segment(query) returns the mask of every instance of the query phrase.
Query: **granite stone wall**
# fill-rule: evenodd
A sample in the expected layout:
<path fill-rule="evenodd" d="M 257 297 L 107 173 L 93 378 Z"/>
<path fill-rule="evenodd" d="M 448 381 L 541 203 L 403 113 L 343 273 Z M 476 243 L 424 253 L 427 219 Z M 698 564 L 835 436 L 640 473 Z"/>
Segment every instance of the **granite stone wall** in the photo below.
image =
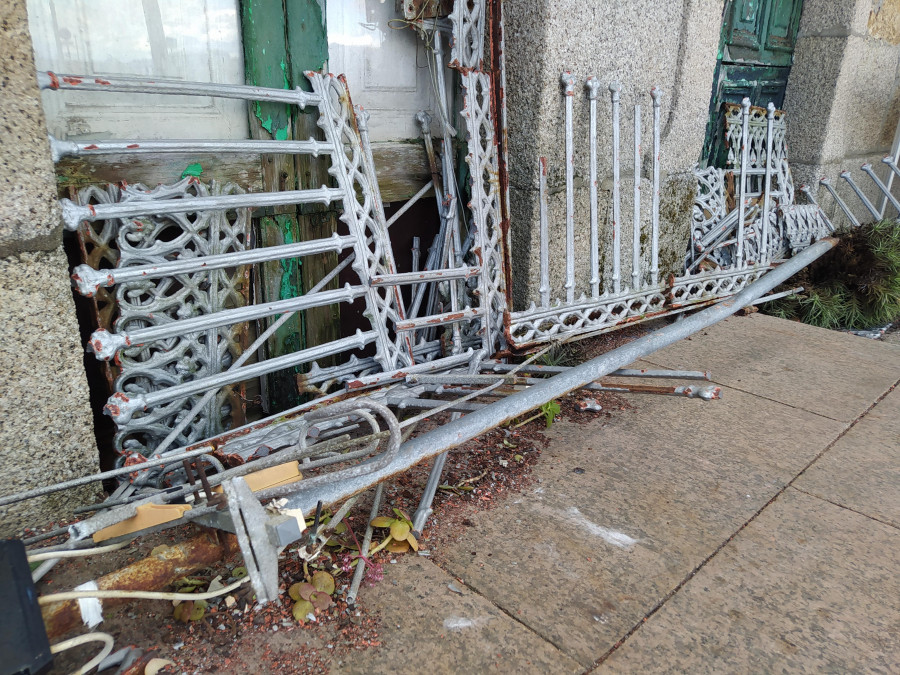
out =
<path fill-rule="evenodd" d="M 651 187 L 650 149 L 652 124 L 651 87 L 658 86 L 663 93 L 661 115 L 662 144 L 660 276 L 679 267 L 685 251 L 694 183 L 689 171 L 700 158 L 721 25 L 722 0 L 649 0 L 625 2 L 618 0 L 504 0 L 507 83 L 508 126 L 510 149 L 511 245 L 515 296 L 518 309 L 538 298 L 539 273 L 538 158 L 545 155 L 549 161 L 551 284 L 554 293 L 564 298 L 565 211 L 564 104 L 559 74 L 570 69 L 578 80 L 574 104 L 576 200 L 576 293 L 589 290 L 589 201 L 588 102 L 584 81 L 593 74 L 603 83 L 598 104 L 598 148 L 599 226 L 601 234 L 601 267 L 607 280 L 611 279 L 611 190 L 612 186 L 610 81 L 617 80 L 621 86 L 621 163 L 622 279 L 630 279 L 633 211 L 633 105 L 641 104 L 643 159 L 641 174 L 643 231 L 649 232 Z"/>
<path fill-rule="evenodd" d="M 821 177 L 828 177 L 857 217 L 864 222 L 872 218 L 839 175 L 844 168 L 851 171 L 857 183 L 877 207 L 881 195 L 870 179 L 858 168 L 865 163 L 870 162 L 883 181 L 890 170 L 880 161 L 890 150 L 900 118 L 900 0 L 805 0 L 792 70 L 786 92 L 785 108 L 788 114 L 789 156 L 795 183 L 817 186 L 817 199 L 837 225 L 846 224 L 846 218 L 818 182 Z M 900 195 L 900 181 L 895 181 L 894 193 Z"/>
<path fill-rule="evenodd" d="M 81 347 L 61 235 L 61 221 L 56 199 L 56 184 L 36 78 L 24 0 L 6 0 L 0 7 L 0 218 L 0 371 L 4 375 L 0 391 L 0 496 L 94 472 L 98 462 Z M 9 536 L 23 526 L 40 525 L 71 513 L 71 507 L 91 496 L 91 488 L 0 508 L 0 536 Z"/>

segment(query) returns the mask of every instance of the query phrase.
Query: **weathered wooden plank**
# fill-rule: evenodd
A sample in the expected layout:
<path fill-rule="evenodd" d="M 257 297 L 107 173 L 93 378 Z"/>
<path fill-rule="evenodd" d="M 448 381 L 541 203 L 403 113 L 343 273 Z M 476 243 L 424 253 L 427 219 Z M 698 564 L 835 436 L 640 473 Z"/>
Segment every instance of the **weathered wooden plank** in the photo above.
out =
<path fill-rule="evenodd" d="M 142 183 L 150 187 L 178 182 L 188 165 L 199 163 L 203 170 L 201 177 L 204 181 L 213 179 L 221 183 L 234 182 L 249 191 L 259 192 L 262 188 L 262 173 L 259 155 L 214 155 L 173 154 L 165 155 L 108 155 L 81 158 L 75 157 L 64 158 L 57 165 L 57 179 L 60 187 L 77 189 L 93 184 L 118 183 L 124 180 L 130 184 Z"/>
<path fill-rule="evenodd" d="M 372 152 L 382 198 L 386 202 L 403 201 L 416 194 L 420 188 L 432 179 L 424 147 L 421 141 L 400 142 L 380 142 L 372 144 Z"/>

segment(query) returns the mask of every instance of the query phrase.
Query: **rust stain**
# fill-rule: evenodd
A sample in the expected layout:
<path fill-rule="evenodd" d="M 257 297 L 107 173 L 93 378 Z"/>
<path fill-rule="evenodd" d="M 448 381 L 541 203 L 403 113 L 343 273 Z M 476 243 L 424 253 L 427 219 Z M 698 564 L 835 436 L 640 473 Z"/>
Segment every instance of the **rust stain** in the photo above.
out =
<path fill-rule="evenodd" d="M 125 147 L 128 149 L 135 149 L 140 147 L 140 145 L 138 144 L 130 144 Z"/>
<path fill-rule="evenodd" d="M 95 83 L 98 84 L 108 86 L 111 84 L 110 81 L 99 78 L 95 78 Z"/>
<path fill-rule="evenodd" d="M 98 146 L 95 144 L 91 144 L 84 147 L 85 150 L 94 150 L 98 149 Z"/>
<path fill-rule="evenodd" d="M 48 75 L 51 83 L 50 88 L 55 90 L 59 90 L 59 80 L 56 74 L 52 71 L 48 71 Z"/>
<path fill-rule="evenodd" d="M 80 78 L 68 76 L 65 76 L 61 79 L 66 83 L 75 86 L 79 85 L 84 81 Z"/>
<path fill-rule="evenodd" d="M 151 556 L 99 578 L 96 583 L 100 590 L 161 590 L 176 580 L 197 570 L 207 567 L 238 550 L 236 536 L 220 532 L 221 544 L 214 531 L 207 531 L 197 537 L 175 545 L 158 547 Z M 49 639 L 55 638 L 79 626 L 82 621 L 78 601 L 74 600 L 45 605 L 42 609 L 42 615 Z M 103 609 L 131 601 L 128 599 L 103 599 Z"/>

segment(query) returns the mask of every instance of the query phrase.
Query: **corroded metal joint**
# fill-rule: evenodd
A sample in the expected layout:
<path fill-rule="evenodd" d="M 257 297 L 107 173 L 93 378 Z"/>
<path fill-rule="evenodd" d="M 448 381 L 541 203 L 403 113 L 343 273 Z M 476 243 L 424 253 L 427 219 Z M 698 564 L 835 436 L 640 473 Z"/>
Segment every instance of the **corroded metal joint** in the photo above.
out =
<path fill-rule="evenodd" d="M 588 90 L 588 98 L 591 100 L 596 100 L 598 96 L 601 85 L 599 78 L 595 76 L 591 76 L 586 79 L 585 86 Z"/>
<path fill-rule="evenodd" d="M 570 97 L 574 96 L 575 87 L 576 81 L 574 76 L 571 71 L 565 70 L 561 75 L 560 81 L 564 87 L 564 95 Z"/>
<path fill-rule="evenodd" d="M 86 297 L 91 297 L 102 287 L 109 287 L 115 284 L 112 275 L 103 270 L 96 270 L 85 264 L 82 264 L 75 267 L 71 276 L 76 288 L 80 294 Z"/>
<path fill-rule="evenodd" d="M 131 345 L 131 340 L 127 336 L 113 333 L 101 328 L 93 332 L 88 342 L 88 350 L 93 353 L 99 359 L 107 361 L 111 360 L 119 350 Z"/>
<path fill-rule="evenodd" d="M 134 413 L 144 411 L 147 407 L 146 400 L 143 395 L 128 396 L 121 392 L 117 392 L 110 397 L 104 407 L 104 412 L 112 418 L 117 424 L 121 425 L 126 424 L 131 421 Z"/>
<path fill-rule="evenodd" d="M 620 93 L 621 87 L 619 82 L 613 81 L 607 86 L 611 94 L 611 98 L 614 103 L 619 102 L 620 98 Z"/>

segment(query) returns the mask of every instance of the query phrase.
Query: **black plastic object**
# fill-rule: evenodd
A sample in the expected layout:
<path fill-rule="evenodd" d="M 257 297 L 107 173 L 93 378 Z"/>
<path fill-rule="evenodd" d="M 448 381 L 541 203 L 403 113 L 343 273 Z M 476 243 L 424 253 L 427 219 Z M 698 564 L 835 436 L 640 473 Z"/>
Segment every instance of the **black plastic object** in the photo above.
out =
<path fill-rule="evenodd" d="M 0 611 L 3 617 L 0 632 L 0 675 L 35 675 L 46 672 L 52 664 L 50 648 L 37 599 L 37 595 L 23 542 L 14 540 L 0 540 Z"/>

